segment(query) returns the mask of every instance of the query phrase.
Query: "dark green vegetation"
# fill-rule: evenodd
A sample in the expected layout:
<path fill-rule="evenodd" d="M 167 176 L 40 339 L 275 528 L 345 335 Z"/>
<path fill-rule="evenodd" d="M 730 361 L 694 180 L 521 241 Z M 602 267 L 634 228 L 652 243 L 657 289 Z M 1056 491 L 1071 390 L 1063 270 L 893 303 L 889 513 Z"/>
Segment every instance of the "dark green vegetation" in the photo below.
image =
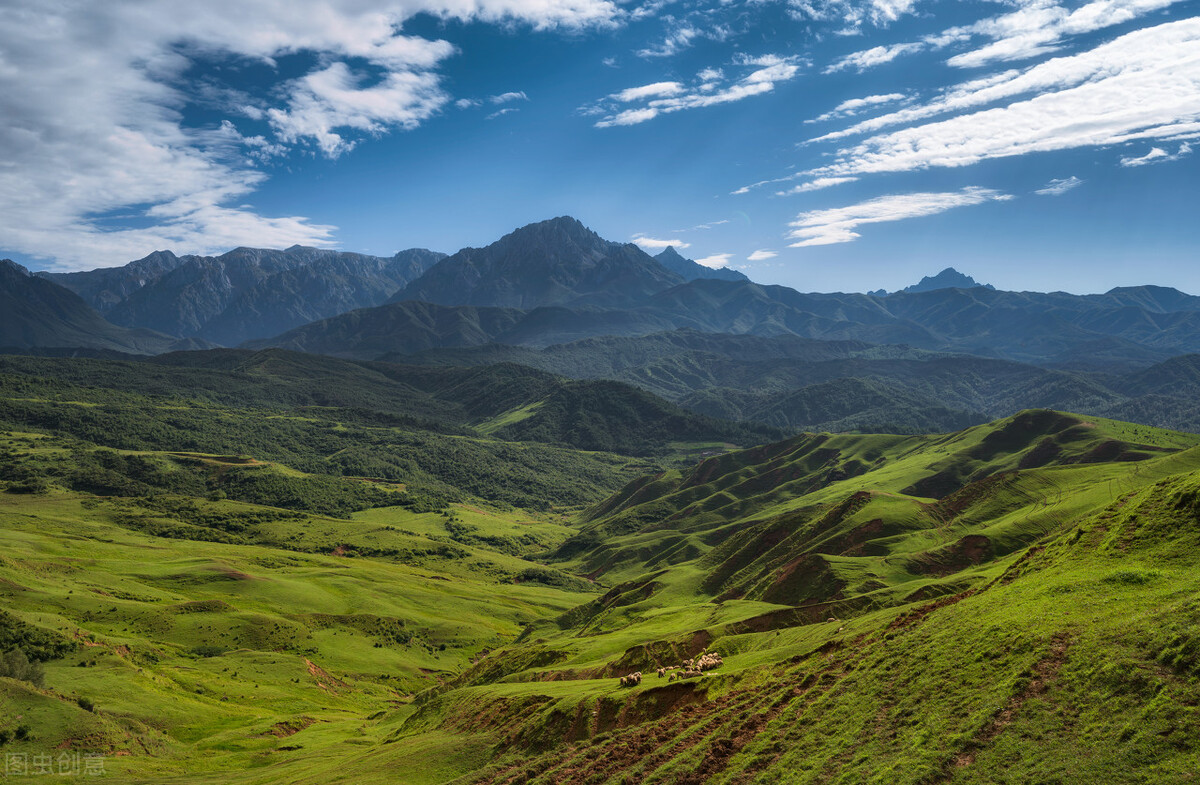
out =
<path fill-rule="evenodd" d="M 576 378 L 612 378 L 631 383 L 696 412 L 728 419 L 760 422 L 791 430 L 920 433 L 947 431 L 985 422 L 1031 406 L 1065 409 L 1183 430 L 1200 430 L 1200 354 L 1177 357 L 1148 368 L 1118 374 L 1046 368 L 1009 361 L 847 341 L 818 341 L 791 336 L 724 335 L 681 330 L 636 337 L 601 337 L 541 348 L 492 345 L 471 348 L 428 350 L 411 356 L 389 355 L 392 359 L 459 366 L 513 362 Z"/>
<path fill-rule="evenodd" d="M 276 783 L 605 782 L 1184 782 L 1194 776 L 1200 721 L 1200 436 L 1040 409 L 942 436 L 809 434 L 630 479 L 628 460 L 567 449 L 496 441 L 461 423 L 462 434 L 420 432 L 489 449 L 534 450 L 559 487 L 623 488 L 572 517 L 514 507 L 429 472 L 424 483 L 360 479 L 331 469 L 328 439 L 417 432 L 412 424 L 356 424 L 331 414 L 384 401 L 383 366 L 338 365 L 344 399 L 314 408 L 307 398 L 324 386 L 316 362 L 284 353 L 183 354 L 167 365 L 8 359 L 4 371 L 6 424 L 0 426 L 0 650 L 0 695 L 12 719 L 1 727 L 8 751 L 67 749 L 103 753 L 109 773 L 124 782 Z M 436 370 L 410 389 L 412 416 L 446 424 L 481 405 L 461 368 Z M 87 439 L 85 409 L 131 418 L 140 408 L 145 419 L 107 422 L 155 444 L 102 446 Z M 705 650 L 721 653 L 724 664 L 700 677 L 671 682 L 653 672 Z M 183 440 L 218 438 L 200 426 L 205 416 L 248 442 L 242 451 L 186 449 Z M 146 393 L 122 390 L 124 372 L 145 374 Z M 175 378 L 192 379 L 189 397 L 169 394 Z M 287 391 L 294 414 L 266 414 Z M 643 671 L 638 687 L 621 688 L 617 676 Z M 487 421 L 496 430 L 529 420 Z"/>

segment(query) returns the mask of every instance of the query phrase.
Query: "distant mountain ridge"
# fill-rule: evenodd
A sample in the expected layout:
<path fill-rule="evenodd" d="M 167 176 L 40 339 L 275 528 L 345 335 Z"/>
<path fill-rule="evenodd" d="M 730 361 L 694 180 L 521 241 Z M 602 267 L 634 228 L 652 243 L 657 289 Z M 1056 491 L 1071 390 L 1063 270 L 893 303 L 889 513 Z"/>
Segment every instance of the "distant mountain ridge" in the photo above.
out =
<path fill-rule="evenodd" d="M 38 275 L 76 292 L 116 324 L 132 327 L 146 327 L 180 337 L 196 337 L 227 345 L 275 334 L 300 325 L 358 308 L 382 304 L 391 294 L 445 256 L 425 249 L 411 249 L 387 258 L 298 246 L 282 250 L 240 247 L 218 257 L 178 256 L 162 250 L 122 267 L 100 269 L 79 273 L 42 273 Z"/>
<path fill-rule="evenodd" d="M 900 290 L 901 292 L 910 293 L 933 291 L 940 289 L 958 288 L 967 289 L 975 288 L 996 289 L 990 284 L 980 283 L 970 276 L 959 272 L 952 267 L 948 267 L 932 277 L 928 276 L 924 277 L 917 283 Z"/>
<path fill-rule="evenodd" d="M 1006 292 L 982 287 L 941 289 L 880 297 L 862 294 L 804 294 L 786 287 L 707 279 L 697 279 L 662 290 L 627 308 L 505 308 L 502 318 L 488 306 L 391 304 L 387 314 L 363 310 L 306 325 L 273 338 L 254 341 L 256 348 L 274 345 L 364 359 L 390 352 L 409 353 L 428 349 L 502 343 L 539 347 L 598 336 L 634 336 L 685 328 L 710 333 L 769 336 L 790 335 L 821 341 L 846 340 L 881 345 L 902 344 L 924 350 L 960 353 L 1058 367 L 1128 369 L 1147 366 L 1179 354 L 1200 352 L 1200 297 L 1151 289 L 1123 290 L 1108 294 L 1079 296 L 1065 293 Z M 476 325 L 441 343 L 428 328 L 431 318 L 443 325 L 455 320 Z M 410 325 L 425 337 L 403 333 L 400 325 Z M 1186 310 L 1163 311 L 1165 305 Z"/>

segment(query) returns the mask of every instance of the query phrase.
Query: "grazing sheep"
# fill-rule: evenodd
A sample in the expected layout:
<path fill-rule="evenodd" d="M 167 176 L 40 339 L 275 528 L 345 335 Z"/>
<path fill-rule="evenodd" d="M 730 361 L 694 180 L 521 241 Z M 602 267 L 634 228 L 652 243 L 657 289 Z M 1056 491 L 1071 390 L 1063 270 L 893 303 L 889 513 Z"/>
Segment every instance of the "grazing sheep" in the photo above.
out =
<path fill-rule="evenodd" d="M 636 686 L 641 683 L 642 673 L 640 672 L 636 672 L 620 678 L 620 687 L 631 687 Z"/>

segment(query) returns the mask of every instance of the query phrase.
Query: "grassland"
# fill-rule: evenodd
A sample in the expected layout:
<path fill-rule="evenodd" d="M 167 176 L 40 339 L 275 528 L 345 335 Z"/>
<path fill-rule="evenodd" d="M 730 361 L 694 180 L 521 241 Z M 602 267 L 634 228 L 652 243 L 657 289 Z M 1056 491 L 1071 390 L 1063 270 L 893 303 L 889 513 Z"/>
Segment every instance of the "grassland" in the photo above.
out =
<path fill-rule="evenodd" d="M 174 396 L 73 387 L 54 398 L 35 380 L 5 400 L 0 443 L 0 637 L 40 660 L 41 678 L 0 678 L 2 752 L 80 751 L 102 754 L 110 780 L 135 783 L 802 782 L 1195 782 L 1200 714 L 1200 436 L 1048 411 L 1032 411 L 952 434 L 915 436 L 813 434 L 733 453 L 712 439 L 671 444 L 679 468 L 531 443 L 515 445 L 479 433 L 437 433 L 375 423 Z M 523 498 L 496 490 L 514 477 L 501 467 L 468 483 L 452 470 L 426 471 L 414 456 L 462 442 L 443 465 L 526 449 L 536 456 Z M 329 469 L 361 440 L 381 462 L 398 455 L 413 461 L 389 477 Z M 653 673 L 706 650 L 721 653 L 724 665 L 700 677 L 672 682 Z M 529 421 L 529 411 L 511 405 L 486 421 L 497 429 Z M 622 689 L 616 676 L 643 671 L 642 685 Z"/>

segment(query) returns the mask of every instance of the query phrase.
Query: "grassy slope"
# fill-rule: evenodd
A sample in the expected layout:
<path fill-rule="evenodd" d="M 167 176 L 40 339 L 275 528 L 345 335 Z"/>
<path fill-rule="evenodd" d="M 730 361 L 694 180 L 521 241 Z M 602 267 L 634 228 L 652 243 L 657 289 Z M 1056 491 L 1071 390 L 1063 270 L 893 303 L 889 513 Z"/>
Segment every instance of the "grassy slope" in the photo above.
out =
<path fill-rule="evenodd" d="M 639 480 L 590 513 L 579 531 L 549 517 L 458 504 L 442 514 L 379 508 L 340 521 L 315 515 L 274 518 L 247 528 L 244 545 L 164 539 L 119 524 L 122 501 L 89 502 L 79 493 L 0 494 L 0 592 L 22 620 L 98 643 L 47 665 L 46 691 L 0 678 L 6 702 L 34 721 L 34 740 L 11 748 L 37 750 L 71 739 L 73 747 L 134 753 L 109 762 L 123 780 L 153 782 L 782 782 L 1186 781 L 1193 774 L 1200 698 L 1200 581 L 1192 567 L 1200 540 L 1200 437 L 1090 418 L 1035 412 L 941 437 L 813 436 L 709 459 L 694 468 Z M 722 652 L 726 665 L 699 680 L 669 684 L 648 672 L 706 648 Z M 597 574 L 607 593 L 520 558 L 556 548 L 556 567 Z M 640 687 L 621 690 L 614 676 L 641 669 L 649 673 Z M 213 641 L 227 652 L 198 658 L 192 648 Z M 230 511 L 260 509 L 240 502 L 196 502 Z M 90 695 L 99 710 L 87 713 L 71 702 L 74 695 Z M 37 439 L 11 437 L 12 449 L 39 450 Z"/>
<path fill-rule="evenodd" d="M 121 526 L 115 502 L 92 503 L 80 494 L 55 491 L 43 496 L 0 494 L 0 586 L 5 608 L 22 620 L 79 642 L 78 651 L 46 666 L 45 690 L 0 678 L 6 706 L 32 726 L 33 741 L 11 744 L 5 750 L 37 752 L 62 746 L 109 754 L 109 770 L 125 780 L 163 781 L 173 775 L 195 782 L 202 773 L 251 769 L 276 756 L 277 747 L 296 747 L 321 760 L 332 748 L 371 740 L 385 715 L 409 704 L 415 694 L 465 669 L 480 651 L 513 640 L 528 621 L 562 612 L 586 598 L 586 583 L 562 576 L 566 589 L 535 582 L 514 583 L 514 577 L 536 566 L 520 558 L 454 539 L 448 521 L 469 526 L 475 536 L 501 538 L 517 535 L 550 545 L 570 532 L 556 522 L 462 506 L 440 513 L 416 514 L 395 508 L 375 509 L 345 520 L 309 517 L 266 524 L 253 536 L 294 546 L 241 545 L 155 537 Z M 397 549 L 403 557 L 354 558 L 354 546 Z M 78 695 L 95 701 L 94 714 L 75 705 Z M 253 508 L 222 501 L 211 506 Z"/>
<path fill-rule="evenodd" d="M 804 496 L 768 482 L 757 500 L 747 490 L 757 468 L 776 481 L 781 474 L 764 448 L 712 459 L 687 477 L 667 475 L 642 488 L 641 504 L 610 505 L 591 527 L 608 528 L 595 549 L 572 555 L 574 565 L 625 582 L 604 598 L 531 632 L 542 660 L 495 683 L 446 692 L 434 710 L 443 726 L 471 726 L 470 717 L 497 716 L 510 753 L 488 770 L 487 781 L 589 782 L 652 781 L 996 781 L 975 759 L 990 756 L 1017 780 L 1082 770 L 1097 775 L 1142 758 L 1161 769 L 1165 779 L 1187 777 L 1199 718 L 1190 707 L 1200 695 L 1193 666 L 1200 651 L 1199 581 L 1187 568 L 1200 532 L 1194 505 L 1200 459 L 1195 437 L 1107 421 L 1032 414 L 942 438 L 833 437 L 841 460 L 821 463 L 826 470 L 874 455 L 876 471 L 824 482 Z M 633 691 L 619 689 L 613 676 L 677 662 L 707 646 L 725 655 L 725 667 L 696 686 L 664 683 L 651 676 Z M 940 502 L 901 491 L 951 464 L 967 463 L 977 479 Z M 726 527 L 748 536 L 750 555 L 741 561 L 723 544 L 705 548 Z M 732 503 L 705 508 L 724 476 L 742 481 Z M 681 535 L 699 552 L 675 565 L 662 557 Z M 1038 466 L 1049 450 L 1028 455 L 1047 438 L 1059 440 L 1062 453 Z M 805 594 L 822 574 L 837 582 L 824 596 Z M 1062 745 L 1046 765 L 1035 762 L 1045 743 Z M 867 537 L 845 537 L 873 521 L 885 521 L 892 529 L 867 529 Z M 729 594 L 727 576 L 744 578 L 749 592 Z M 954 546 L 985 536 L 991 547 L 970 551 Z M 1057 709 L 1044 710 L 1042 693 L 1059 689 Z M 1122 441 L 1121 462 L 1098 462 Z M 1019 718 L 1029 729 L 996 740 Z M 781 521 L 790 534 L 768 537 Z"/>

